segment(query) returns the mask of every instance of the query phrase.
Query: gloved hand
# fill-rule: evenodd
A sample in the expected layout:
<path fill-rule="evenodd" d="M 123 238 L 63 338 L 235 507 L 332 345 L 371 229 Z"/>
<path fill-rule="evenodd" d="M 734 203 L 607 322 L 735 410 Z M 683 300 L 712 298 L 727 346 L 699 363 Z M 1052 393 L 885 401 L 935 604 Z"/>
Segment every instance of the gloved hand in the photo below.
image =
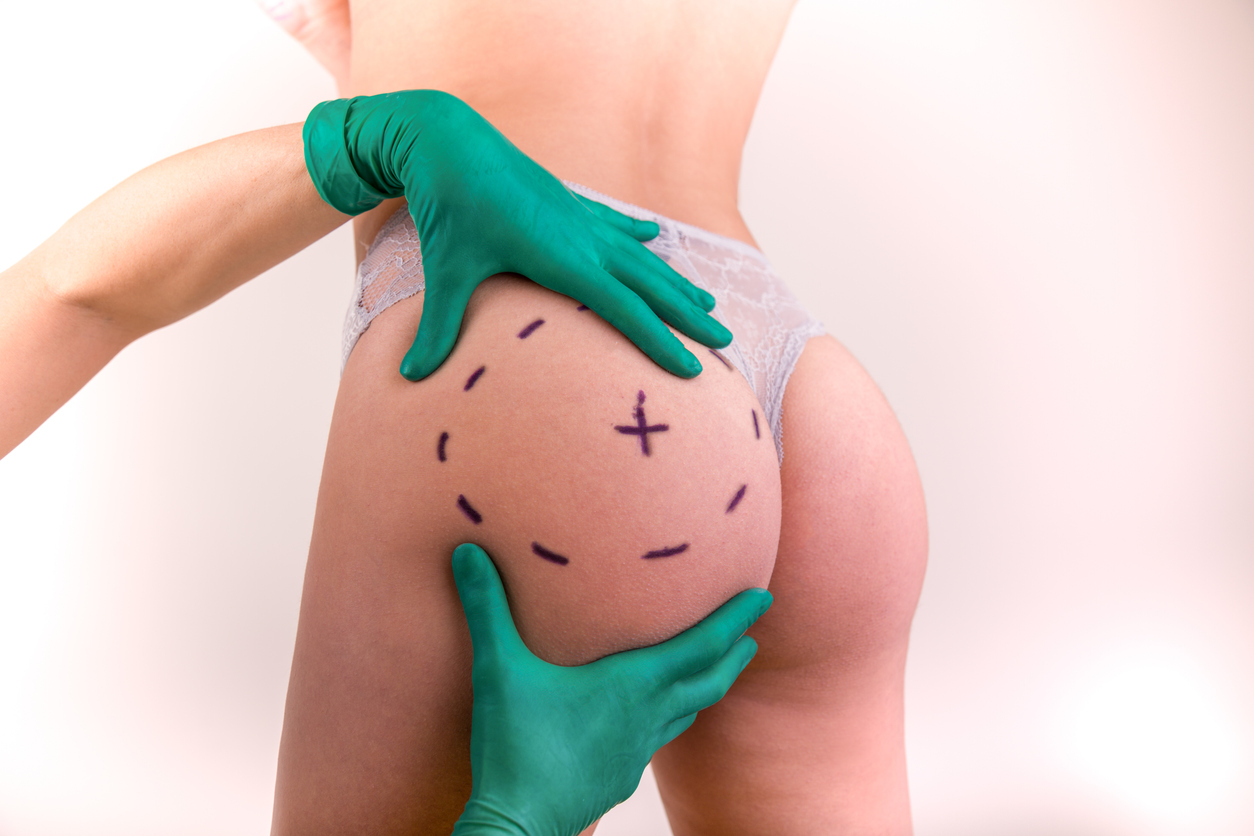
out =
<path fill-rule="evenodd" d="M 530 653 L 517 633 L 497 571 L 487 554 L 475 544 L 463 544 L 453 552 L 453 573 L 469 625 L 474 649 L 471 756 L 474 789 L 452 835 L 505 834 L 512 836 L 574 836 L 633 793 L 654 752 L 690 726 L 698 711 L 719 701 L 756 652 L 756 642 L 742 633 L 771 605 L 771 594 L 762 588 L 739 593 L 696 626 L 660 645 L 614 654 L 579 667 L 551 666 Z"/>
<path fill-rule="evenodd" d="M 658 224 L 633 219 L 596 202 L 577 197 L 460 99 L 441 91 L 419 90 L 322 102 L 311 111 L 303 130 L 307 168 L 322 198 L 339 211 L 355 215 L 372 208 L 387 198 L 406 196 L 420 242 L 427 291 L 417 336 L 401 365 L 401 374 L 414 381 L 433 373 L 453 348 L 467 303 L 478 284 L 495 273 L 514 272 L 587 305 L 669 371 L 685 378 L 699 374 L 702 366 L 657 317 L 703 344 L 719 348 L 731 343 L 731 333 L 706 313 L 714 307 L 713 296 L 695 287 L 638 242 L 657 236 Z"/>

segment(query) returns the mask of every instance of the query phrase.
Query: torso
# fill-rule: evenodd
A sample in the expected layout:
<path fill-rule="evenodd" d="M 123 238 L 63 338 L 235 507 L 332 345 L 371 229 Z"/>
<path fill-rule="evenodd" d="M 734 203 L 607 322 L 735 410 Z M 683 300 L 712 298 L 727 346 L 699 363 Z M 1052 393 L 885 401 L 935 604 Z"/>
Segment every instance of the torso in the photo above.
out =
<path fill-rule="evenodd" d="M 536 650 L 566 664 L 666 637 L 742 587 L 769 582 L 777 603 L 752 630 L 760 651 L 731 692 L 653 760 L 674 833 L 910 831 L 901 700 L 906 646 L 927 550 L 923 498 L 908 446 L 886 402 L 853 357 L 828 336 L 810 340 L 786 385 L 783 410 L 784 461 L 743 419 L 756 403 L 744 380 L 702 353 L 707 372 L 688 382 L 664 374 L 609 327 L 546 289 L 499 277 L 476 290 L 454 353 L 437 374 L 415 385 L 395 373 L 421 317 L 422 293 L 381 313 L 349 358 L 332 424 L 307 572 L 280 753 L 274 832 L 449 832 L 470 793 L 471 645 L 446 561 L 454 545 L 472 536 L 500 559 L 515 618 Z M 355 0 L 353 94 L 428 86 L 461 96 L 553 174 L 711 231 L 752 243 L 735 205 L 740 154 L 765 73 L 786 21 L 790 0 L 596 0 L 580 3 Z M 615 431 L 647 389 L 649 417 L 668 425 L 648 459 Z M 681 543 L 692 547 L 662 562 L 615 555 L 618 543 Z M 366 217 L 358 237 L 371 240 L 394 203 Z M 534 542 L 573 558 L 559 567 L 534 550 Z M 455 502 L 465 496 L 484 514 L 481 526 Z M 522 343 L 517 330 L 537 317 L 547 323 Z M 726 488 L 748 486 L 733 513 Z M 471 390 L 467 385 L 476 366 L 488 369 Z"/>
<path fill-rule="evenodd" d="M 350 95 L 372 94 L 401 89 L 439 88 L 462 98 L 553 174 L 682 221 L 753 244 L 736 204 L 741 154 L 762 85 L 795 0 L 660 0 L 582 3 L 535 0 L 525 3 L 496 0 L 355 0 L 352 4 L 353 52 Z M 390 202 L 360 220 L 358 241 L 368 243 L 397 204 Z M 417 41 L 409 33 L 430 33 Z"/>

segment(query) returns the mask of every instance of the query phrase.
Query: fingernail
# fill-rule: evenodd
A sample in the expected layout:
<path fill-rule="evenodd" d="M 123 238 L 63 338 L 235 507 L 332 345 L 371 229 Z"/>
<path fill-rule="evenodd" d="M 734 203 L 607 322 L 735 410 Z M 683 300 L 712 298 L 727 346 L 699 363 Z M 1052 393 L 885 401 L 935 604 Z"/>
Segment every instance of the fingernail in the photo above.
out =
<path fill-rule="evenodd" d="M 692 377 L 699 375 L 703 369 L 701 363 L 689 352 L 684 359 L 683 365 L 686 372 Z"/>

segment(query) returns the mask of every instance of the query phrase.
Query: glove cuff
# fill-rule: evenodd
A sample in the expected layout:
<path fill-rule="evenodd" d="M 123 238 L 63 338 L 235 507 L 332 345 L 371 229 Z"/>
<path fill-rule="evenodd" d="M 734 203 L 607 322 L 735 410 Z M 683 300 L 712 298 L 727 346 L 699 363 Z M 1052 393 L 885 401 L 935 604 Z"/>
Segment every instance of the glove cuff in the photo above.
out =
<path fill-rule="evenodd" d="M 325 202 L 344 214 L 355 216 L 374 208 L 388 197 L 374 188 L 360 176 L 353 164 L 346 137 L 346 128 L 351 108 L 356 99 L 337 99 L 317 104 L 311 111 L 304 124 L 302 132 L 306 167 L 319 194 Z"/>

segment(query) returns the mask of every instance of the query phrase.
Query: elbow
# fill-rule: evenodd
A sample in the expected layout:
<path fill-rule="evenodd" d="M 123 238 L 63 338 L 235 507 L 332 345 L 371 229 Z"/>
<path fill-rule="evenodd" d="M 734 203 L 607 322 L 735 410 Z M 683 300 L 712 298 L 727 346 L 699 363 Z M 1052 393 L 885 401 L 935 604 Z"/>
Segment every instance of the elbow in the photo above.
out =
<path fill-rule="evenodd" d="M 73 257 L 52 265 L 38 249 L 32 256 L 32 281 L 40 294 L 59 309 L 88 320 L 115 333 L 129 342 L 168 323 L 158 314 L 160 300 L 134 286 L 134 282 L 120 277 L 125 271 L 105 269 L 99 264 L 84 263 L 82 258 Z"/>

